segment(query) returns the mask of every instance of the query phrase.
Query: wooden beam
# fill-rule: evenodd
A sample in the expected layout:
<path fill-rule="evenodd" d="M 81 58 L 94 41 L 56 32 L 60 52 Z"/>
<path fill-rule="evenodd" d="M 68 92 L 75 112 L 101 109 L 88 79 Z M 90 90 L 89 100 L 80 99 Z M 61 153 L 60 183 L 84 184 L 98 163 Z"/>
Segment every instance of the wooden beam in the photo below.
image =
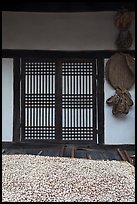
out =
<path fill-rule="evenodd" d="M 71 155 L 72 158 L 76 157 L 75 156 L 75 146 L 72 146 Z"/>
<path fill-rule="evenodd" d="M 120 156 L 123 161 L 127 161 L 126 157 L 125 156 L 118 147 L 117 150 Z"/>
<path fill-rule="evenodd" d="M 55 1 L 45 2 L 41 0 L 39 1 L 14 1 L 10 1 L 4 0 L 2 3 L 2 11 L 16 11 L 35 12 L 82 12 L 109 11 L 116 11 L 121 8 L 125 8 L 131 11 L 135 11 L 135 1 L 133 0 L 122 0 L 118 1 L 104 0 L 98 0 L 78 2 L 72 1 L 74 2 L 59 2 Z"/>
<path fill-rule="evenodd" d="M 97 60 L 97 92 L 98 104 L 97 102 L 98 110 L 98 131 L 97 129 L 98 137 L 98 143 L 100 144 L 104 144 L 104 58 L 102 57 L 98 57 Z"/>
<path fill-rule="evenodd" d="M 13 104 L 13 142 L 20 142 L 20 59 L 18 58 L 14 58 L 13 63 L 13 73 L 14 77 L 13 84 L 13 95 L 14 99 Z"/>
<path fill-rule="evenodd" d="M 61 145 L 59 155 L 61 157 L 63 157 L 65 148 L 65 145 Z"/>
<path fill-rule="evenodd" d="M 129 163 L 133 164 L 132 160 L 129 155 L 127 151 L 125 149 L 124 152 L 129 162 Z"/>
<path fill-rule="evenodd" d="M 92 58 L 97 57 L 109 58 L 110 57 L 118 51 L 116 50 L 102 50 L 80 51 L 62 51 L 44 50 L 33 50 L 15 49 L 2 49 L 2 58 L 8 58 L 31 57 L 41 57 L 45 58 L 46 55 L 46 58 L 62 58 L 62 56 L 65 57 L 81 58 L 91 58 L 92 55 Z M 135 56 L 135 50 L 128 50 L 123 53 L 131 54 L 134 58 Z"/>

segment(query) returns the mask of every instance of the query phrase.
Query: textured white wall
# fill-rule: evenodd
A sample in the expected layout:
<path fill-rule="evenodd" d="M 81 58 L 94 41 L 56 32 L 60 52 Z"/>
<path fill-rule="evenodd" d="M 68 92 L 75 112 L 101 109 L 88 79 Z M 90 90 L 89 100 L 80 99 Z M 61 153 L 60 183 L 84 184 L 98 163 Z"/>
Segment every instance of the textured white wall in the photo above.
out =
<path fill-rule="evenodd" d="M 134 105 L 129 109 L 129 113 L 126 115 L 122 115 L 119 117 L 114 116 L 112 113 L 112 106 L 110 106 L 106 104 L 106 100 L 110 97 L 115 94 L 115 90 L 112 87 L 107 81 L 105 78 L 104 85 L 104 91 L 105 95 L 104 104 L 105 116 L 104 120 L 105 132 L 104 130 L 105 138 L 105 144 L 135 144 L 135 85 L 133 85 L 131 89 L 129 91 L 131 95 L 132 101 L 133 99 Z M 105 64 L 106 62 L 108 60 L 105 60 Z"/>
<path fill-rule="evenodd" d="M 2 62 L 2 141 L 12 141 L 13 133 L 13 60 L 11 59 L 4 59 L 3 57 Z"/>
<path fill-rule="evenodd" d="M 116 49 L 115 45 L 115 41 L 118 35 L 118 29 L 114 25 L 114 17 L 117 12 L 101 12 L 63 13 L 48 13 L 10 12 L 2 12 L 2 45 L 3 49 L 23 49 L 58 50 L 111 50 Z M 131 49 L 135 48 L 134 47 L 135 33 L 135 22 L 133 17 L 132 27 L 131 25 L 130 30 L 133 37 L 133 43 Z"/>

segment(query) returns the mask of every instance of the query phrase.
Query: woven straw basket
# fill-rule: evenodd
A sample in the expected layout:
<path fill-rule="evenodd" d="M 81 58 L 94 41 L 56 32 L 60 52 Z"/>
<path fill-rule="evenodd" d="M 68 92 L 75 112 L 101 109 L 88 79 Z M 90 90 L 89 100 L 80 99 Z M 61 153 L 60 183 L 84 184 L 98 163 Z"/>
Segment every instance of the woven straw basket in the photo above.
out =
<path fill-rule="evenodd" d="M 106 78 L 111 85 L 112 87 L 116 89 L 118 87 L 123 88 L 129 90 L 132 86 L 134 84 L 135 78 L 135 60 L 128 54 L 121 53 L 117 53 L 112 56 L 111 57 L 108 61 L 106 65 L 105 71 L 106 77 Z"/>

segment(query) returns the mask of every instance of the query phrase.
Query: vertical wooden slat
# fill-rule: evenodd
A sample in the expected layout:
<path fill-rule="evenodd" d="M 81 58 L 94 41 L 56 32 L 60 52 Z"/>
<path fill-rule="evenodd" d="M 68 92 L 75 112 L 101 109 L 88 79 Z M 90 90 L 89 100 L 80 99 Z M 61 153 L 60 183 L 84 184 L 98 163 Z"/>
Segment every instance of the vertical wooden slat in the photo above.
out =
<path fill-rule="evenodd" d="M 27 67 L 28 68 L 24 67 L 23 67 L 25 74 L 24 78 L 25 76 L 25 80 L 24 85 L 28 87 L 25 87 L 25 94 L 24 92 L 25 96 L 24 94 L 25 100 L 24 98 L 26 104 L 26 96 L 28 101 L 29 94 L 30 92 L 29 93 L 30 85 L 29 87 L 30 79 L 29 81 L 30 74 L 29 76 L 30 70 L 30 68 L 26 60 Z M 27 115 L 26 119 L 27 117 L 26 126 L 27 127 L 26 129 L 28 132 L 29 121 L 30 113 L 29 115 L 30 111 L 29 113 L 29 107 L 26 107 L 25 105 L 25 110 Z M 25 66 L 25 62 L 24 61 L 24 66 Z M 24 135 L 27 136 L 27 134 Z M 29 73 L 28 71 L 29 69 Z"/>
<path fill-rule="evenodd" d="M 48 84 L 49 90 L 49 106 L 48 111 L 49 109 L 48 118 L 48 127 L 50 127 L 50 102 L 51 98 L 50 93 L 50 76 L 51 64 L 53 63 L 50 63 L 49 68 L 49 82 L 48 80 L 49 86 Z M 48 133 L 48 137 L 50 137 L 50 131 Z M 48 129 L 50 130 L 50 128 Z"/>
<path fill-rule="evenodd" d="M 76 95 L 75 90 L 75 74 L 76 72 L 75 67 L 73 62 L 73 67 L 74 73 L 73 78 L 74 76 L 73 81 L 73 87 L 74 91 L 73 89 L 74 98 L 75 97 L 75 93 Z M 74 116 L 73 114 L 74 118 L 74 123 L 73 128 L 74 126 L 74 132 L 76 127 L 75 125 L 75 121 L 76 117 L 75 119 L 75 114 L 76 104 L 75 106 L 76 102 L 75 98 L 74 99 L 74 110 L 73 108 L 74 112 Z M 75 133 L 74 136 L 75 138 Z"/>
<path fill-rule="evenodd" d="M 32 67 L 33 73 L 33 96 L 34 98 L 35 90 L 35 68 L 33 63 L 33 69 Z M 33 108 L 33 125 L 35 128 L 35 123 L 36 119 L 35 116 L 35 105 Z M 33 134 L 35 138 L 35 131 Z M 34 100 L 34 99 L 33 98 L 33 100 Z"/>
<path fill-rule="evenodd" d="M 71 100 L 74 101 L 72 99 L 72 64 L 70 67 L 70 90 Z M 73 127 L 72 120 L 72 106 L 71 108 L 71 119 L 70 117 L 71 121 L 71 128 Z M 72 137 L 73 133 L 72 133 L 71 137 L 74 138 Z M 72 101 L 72 105 L 73 103 Z M 73 130 L 71 130 L 71 131 L 72 131 Z"/>
<path fill-rule="evenodd" d="M 76 128 L 77 126 L 76 130 L 77 128 L 76 136 L 77 134 L 77 139 L 79 134 L 78 131 L 78 119 L 79 121 L 78 114 L 78 106 L 76 110 L 77 110 L 77 119 L 76 117 L 77 123 L 77 124 Z M 77 78 L 76 89 L 76 93 L 78 98 L 78 92 L 79 94 L 78 89 L 79 88 L 78 85 L 79 85 L 78 78 L 78 74 L 77 74 Z M 75 64 L 77 71 L 77 73 L 78 73 L 78 66 L 76 66 L 77 64 L 76 62 Z"/>
<path fill-rule="evenodd" d="M 14 95 L 13 108 L 13 142 L 19 142 L 20 140 L 20 58 L 14 58 L 13 61 L 13 72 L 14 76 L 12 77 L 14 77 L 13 86 Z"/>
<path fill-rule="evenodd" d="M 39 97 L 40 99 L 38 104 L 39 104 L 38 106 L 39 106 L 39 125 L 41 127 L 41 105 L 40 105 L 42 100 L 42 96 L 41 96 L 41 66 L 39 62 L 37 67 L 38 67 L 38 70 L 39 70 Z M 41 137 L 41 131 L 39 131 L 39 138 Z M 41 130 L 41 128 L 40 129 Z M 39 66 L 39 67 L 38 66 Z"/>
<path fill-rule="evenodd" d="M 85 127 L 84 120 L 85 122 L 84 113 L 84 66 L 83 68 L 83 126 L 82 137 L 83 139 L 83 135 L 85 134 L 83 134 Z"/>
<path fill-rule="evenodd" d="M 88 68 L 86 67 L 86 104 L 88 104 L 88 100 L 87 91 L 88 87 L 87 82 L 87 72 L 88 74 L 87 70 L 87 68 L 89 71 L 89 66 L 88 64 Z M 88 125 L 87 121 L 88 117 L 88 107 L 86 107 L 86 134 L 88 138 L 88 131 L 87 128 L 88 130 Z"/>
<path fill-rule="evenodd" d="M 56 139 L 57 141 L 61 141 L 62 137 L 62 65 L 60 61 L 59 61 L 55 63 L 57 64 L 56 65 L 55 76 L 56 76 L 55 83 L 55 102 L 56 100 L 55 107 L 55 133 Z"/>
<path fill-rule="evenodd" d="M 96 66 L 95 59 L 92 64 L 92 86 L 93 100 L 93 139 L 96 143 L 97 138 L 96 137 L 96 132 L 97 134 L 96 129 Z"/>
<path fill-rule="evenodd" d="M 90 137 L 91 135 L 91 76 L 92 78 L 91 73 L 91 69 L 90 67 L 89 76 L 89 95 L 90 99 L 89 112 L 89 122 L 90 132 L 89 130 L 90 133 Z"/>
<path fill-rule="evenodd" d="M 25 138 L 25 62 L 23 58 L 21 61 L 21 128 L 22 126 L 21 135 L 21 140 L 23 141 Z"/>
<path fill-rule="evenodd" d="M 43 102 L 42 115 L 42 125 L 44 128 L 44 123 L 45 117 L 44 119 L 44 114 L 45 104 L 44 106 L 45 102 L 45 98 L 44 85 L 44 75 L 45 77 L 44 68 L 44 64 L 43 62 L 42 71 L 42 80 L 43 78 L 42 83 L 42 90 L 43 98 Z M 43 137 L 44 139 L 45 134 L 44 132 Z"/>
<path fill-rule="evenodd" d="M 67 97 L 69 97 L 69 75 L 68 62 L 67 64 L 67 74 L 68 72 L 67 81 Z M 67 106 L 68 107 L 67 110 L 67 117 L 68 127 L 70 127 L 69 124 L 70 124 L 69 115 L 69 107 Z"/>
<path fill-rule="evenodd" d="M 32 94 L 32 70 L 32 65 L 30 65 L 30 71 L 31 69 L 30 73 L 31 73 L 29 76 L 30 76 L 30 92 L 28 93 Z M 32 126 L 32 107 L 30 107 L 30 126 Z M 30 131 L 30 138 L 32 138 L 32 131 Z"/>
<path fill-rule="evenodd" d="M 36 95 L 39 94 L 38 89 L 38 68 L 36 66 L 36 75 L 37 73 L 36 78 Z M 36 126 L 38 126 L 38 108 L 36 108 Z M 35 99 L 37 99 L 36 97 Z"/>
<path fill-rule="evenodd" d="M 79 75 L 80 81 L 79 85 L 80 87 L 80 94 L 79 92 L 80 96 L 80 107 L 79 105 L 80 109 L 80 127 L 83 127 L 82 126 L 82 111 L 81 98 L 82 90 L 81 89 L 82 85 L 81 87 L 82 83 L 81 85 L 82 81 L 81 76 L 82 75 L 82 71 L 81 66 L 79 66 L 79 70 L 80 76 Z M 80 139 L 81 137 L 81 128 L 80 129 Z"/>
<path fill-rule="evenodd" d="M 46 85 L 45 89 L 46 99 L 47 97 L 47 80 L 48 82 L 47 77 L 47 64 L 46 62 L 45 72 L 46 76 L 45 77 L 45 87 Z M 48 127 L 47 120 L 47 101 L 46 101 L 45 114 L 45 121 L 46 131 L 47 129 L 47 125 Z M 47 130 L 46 132 L 46 138 L 47 136 Z"/>
<path fill-rule="evenodd" d="M 103 78 L 104 74 L 104 59 L 100 57 L 98 59 L 97 57 L 97 62 L 98 76 L 97 91 L 98 103 L 98 138 L 99 144 L 104 144 L 104 76 Z"/>
<path fill-rule="evenodd" d="M 52 68 L 52 73 L 51 71 L 52 75 L 51 80 L 51 86 L 52 98 L 52 102 L 51 105 L 52 103 L 51 114 L 51 125 L 53 128 L 53 106 L 54 100 L 53 87 L 53 73 L 55 64 Z"/>
<path fill-rule="evenodd" d="M 65 95 L 67 94 L 66 89 L 66 83 L 67 79 L 66 81 L 66 75 L 64 74 L 64 103 L 65 101 Z M 66 118 L 66 109 L 64 104 L 64 130 L 66 127 L 66 121 L 67 123 Z M 66 72 L 66 68 L 64 63 L 64 73 Z"/>

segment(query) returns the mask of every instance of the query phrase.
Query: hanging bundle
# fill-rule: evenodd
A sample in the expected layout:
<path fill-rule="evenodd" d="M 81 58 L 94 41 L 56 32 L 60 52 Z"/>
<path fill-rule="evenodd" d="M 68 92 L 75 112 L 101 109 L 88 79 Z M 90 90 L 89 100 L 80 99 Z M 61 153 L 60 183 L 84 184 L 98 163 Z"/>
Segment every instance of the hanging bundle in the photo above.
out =
<path fill-rule="evenodd" d="M 115 25 L 119 30 L 124 29 L 128 29 L 130 26 L 132 21 L 132 17 L 131 13 L 127 12 L 129 11 L 125 9 L 122 9 L 118 11 L 115 17 L 114 22 Z"/>
<path fill-rule="evenodd" d="M 129 30 L 125 29 L 121 29 L 123 30 L 120 30 L 118 36 L 116 40 L 116 44 L 117 46 L 120 50 L 124 50 L 130 48 L 132 44 L 133 40 L 132 36 Z"/>
<path fill-rule="evenodd" d="M 113 106 L 112 111 L 112 112 L 114 115 L 123 114 L 128 114 L 129 110 L 129 108 L 133 105 L 133 101 L 132 101 L 130 93 L 125 89 L 117 88 L 116 91 L 115 95 L 110 97 L 111 98 L 108 98 L 106 102 L 108 105 L 112 105 Z"/>
<path fill-rule="evenodd" d="M 131 13 L 130 13 L 125 9 L 121 9 L 123 10 L 119 10 L 116 15 L 114 21 L 115 26 L 119 29 L 119 34 L 116 40 L 116 42 L 117 48 L 121 50 L 130 48 L 132 44 L 133 41 L 132 36 L 129 30 L 129 28 L 131 24 L 132 20 L 132 16 Z"/>

